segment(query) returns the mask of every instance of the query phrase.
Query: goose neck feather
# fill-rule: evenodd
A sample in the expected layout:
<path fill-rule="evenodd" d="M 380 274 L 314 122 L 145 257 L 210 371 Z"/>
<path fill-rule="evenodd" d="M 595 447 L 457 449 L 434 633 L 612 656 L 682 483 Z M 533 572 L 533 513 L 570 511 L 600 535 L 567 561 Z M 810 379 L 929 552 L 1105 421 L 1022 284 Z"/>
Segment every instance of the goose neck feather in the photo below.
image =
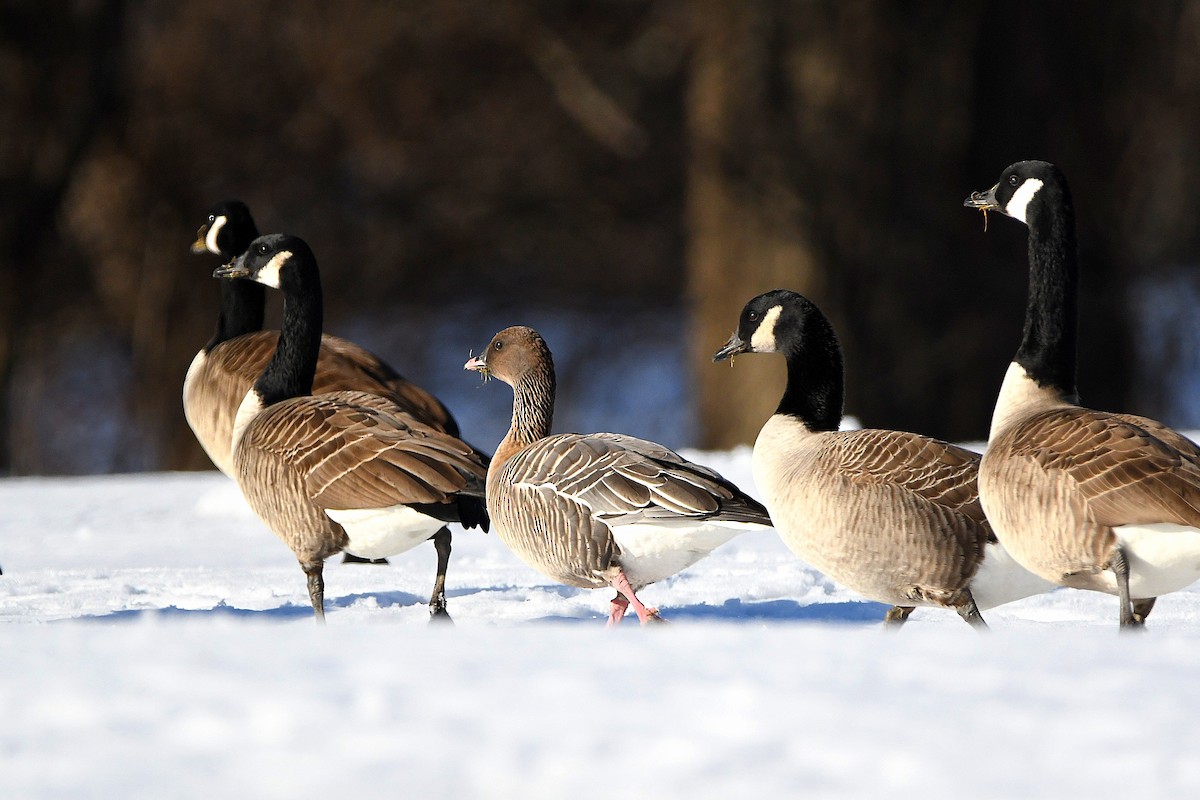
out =
<path fill-rule="evenodd" d="M 251 281 L 238 279 L 219 281 L 221 294 L 221 304 L 216 329 L 212 337 L 204 347 L 204 352 L 211 352 L 217 345 L 236 337 L 261 330 L 264 324 L 265 294 L 265 287 Z"/>
<path fill-rule="evenodd" d="M 1037 194 L 1027 212 L 1028 235 L 1029 288 L 1023 336 L 1015 360 L 1039 386 L 1056 390 L 1063 396 L 1072 397 L 1076 394 L 1078 264 L 1074 214 L 1070 194 L 1065 179 L 1047 181 Z"/>
<path fill-rule="evenodd" d="M 809 431 L 835 431 L 839 428 L 843 410 L 844 396 L 844 378 L 842 357 L 835 333 L 825 316 L 818 312 L 806 314 L 801 335 L 784 337 L 780 347 L 785 357 L 787 366 L 787 384 L 776 413 L 798 418 Z"/>
<path fill-rule="evenodd" d="M 277 348 L 271 359 L 253 386 L 264 407 L 287 399 L 311 394 L 322 339 L 323 301 L 319 277 L 315 272 L 284 291 L 284 306 L 282 326 Z"/>
<path fill-rule="evenodd" d="M 512 456 L 521 450 L 549 435 L 552 425 L 556 388 L 556 377 L 552 363 L 542 363 L 522 375 L 513 386 L 514 396 L 512 418 L 509 431 L 497 449 L 490 468 L 497 470 Z"/>

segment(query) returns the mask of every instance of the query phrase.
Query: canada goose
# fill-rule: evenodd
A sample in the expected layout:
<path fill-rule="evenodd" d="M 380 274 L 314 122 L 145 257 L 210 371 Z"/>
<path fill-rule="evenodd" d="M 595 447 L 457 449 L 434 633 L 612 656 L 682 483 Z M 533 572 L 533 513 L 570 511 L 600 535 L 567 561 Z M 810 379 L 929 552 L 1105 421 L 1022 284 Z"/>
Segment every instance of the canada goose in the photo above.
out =
<path fill-rule="evenodd" d="M 450 537 L 440 535 L 448 521 L 486 528 L 487 520 L 482 500 L 486 474 L 485 457 L 457 438 L 420 421 L 387 398 L 354 390 L 311 395 L 321 341 L 322 293 L 316 258 L 299 237 L 274 234 L 257 238 L 246 252 L 214 273 L 214 277 L 247 279 L 282 290 L 284 297 L 283 325 L 276 350 L 240 404 L 232 430 L 233 473 L 248 503 L 269 528 L 292 549 L 308 578 L 309 595 L 318 621 L 323 619 L 323 559 L 345 549 L 367 559 L 401 553 L 434 536 L 438 553 L 438 574 L 430 606 L 433 616 L 445 616 L 444 584 Z"/>
<path fill-rule="evenodd" d="M 194 358 L 185 377 L 183 392 L 184 416 L 207 455 L 221 471 L 232 478 L 231 439 L 234 417 L 242 400 L 276 348 L 278 332 L 263 331 L 265 287 L 248 280 L 222 280 L 221 285 L 221 304 L 215 333 Z M 408 381 L 374 354 L 344 339 L 323 334 L 313 385 L 314 394 L 353 389 L 383 396 L 423 422 L 458 437 L 459 428 L 447 409 L 430 393 Z M 247 206 L 237 200 L 214 204 L 191 249 L 195 253 L 213 253 L 228 263 L 243 252 L 259 234 Z"/>
<path fill-rule="evenodd" d="M 893 605 L 886 620 L 901 624 L 916 606 L 951 607 L 970 624 L 985 625 L 979 610 L 1049 590 L 1052 585 L 1018 567 L 995 541 L 978 500 L 976 478 L 979 455 L 960 447 L 913 433 L 885 430 L 839 431 L 843 406 L 843 362 L 835 331 L 815 303 L 794 292 L 776 289 L 751 299 L 742 310 L 736 332 L 713 356 L 717 362 L 745 353 L 782 353 L 787 361 L 787 386 L 775 414 L 764 424 L 753 449 L 753 475 L 783 541 L 803 560 L 863 596 Z"/>
<path fill-rule="evenodd" d="M 1025 223 L 1028 228 L 1029 289 L 1023 338 L 1001 386 L 980 471 L 980 498 L 997 534 L 1014 558 L 1039 575 L 1064 586 L 1116 594 L 1120 599 L 1120 626 L 1142 626 L 1156 596 L 1182 589 L 1200 578 L 1200 450 L 1186 438 L 1158 422 L 1140 417 L 1096 411 L 1079 407 L 1076 384 L 1077 296 L 1077 260 L 1074 213 L 1068 183 L 1059 169 L 1044 161 L 1024 161 L 1009 166 L 992 189 L 973 193 L 963 204 L 985 211 L 994 210 Z"/>
<path fill-rule="evenodd" d="M 586 588 L 613 587 L 617 593 L 610 605 L 609 626 L 618 624 L 631 603 L 642 623 L 659 618 L 657 609 L 646 608 L 635 594 L 645 586 L 680 572 L 742 532 L 771 525 L 765 508 L 712 470 L 688 461 L 662 445 L 628 436 L 609 433 L 550 435 L 556 384 L 552 354 L 542 337 L 530 327 L 510 327 L 498 332 L 481 355 L 468 361 L 464 367 L 501 380 L 514 388 L 512 425 L 494 455 L 487 474 L 487 505 L 496 534 L 527 564 L 563 584 Z"/>

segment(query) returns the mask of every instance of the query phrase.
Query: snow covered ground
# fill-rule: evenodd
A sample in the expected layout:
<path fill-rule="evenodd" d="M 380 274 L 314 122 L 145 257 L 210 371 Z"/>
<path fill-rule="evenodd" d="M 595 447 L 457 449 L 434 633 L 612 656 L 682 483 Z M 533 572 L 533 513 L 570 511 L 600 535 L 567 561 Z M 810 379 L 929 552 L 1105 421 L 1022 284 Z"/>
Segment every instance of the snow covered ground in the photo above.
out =
<path fill-rule="evenodd" d="M 287 550 L 248 512 L 233 484 L 217 473 L 0 480 L 0 667 L 0 798 L 506 798 L 882 798 L 891 796 L 986 798 L 1186 798 L 1200 796 L 1200 589 L 1161 599 L 1143 636 L 1117 636 L 1114 598 L 1064 590 L 988 612 L 991 634 L 982 637 L 949 612 L 919 610 L 898 634 L 880 630 L 883 606 L 861 602 L 795 560 L 773 535 L 743 536 L 680 576 L 643 592 L 673 624 L 642 630 L 632 618 L 614 634 L 602 628 L 609 595 L 553 585 L 515 560 L 495 538 L 472 532 L 457 535 L 449 577 L 452 627 L 428 625 L 425 605 L 435 569 L 431 545 L 377 567 L 330 564 L 326 571 L 329 625 L 313 625 L 302 574 Z M 690 454 L 750 488 L 748 450 L 726 454 Z"/>

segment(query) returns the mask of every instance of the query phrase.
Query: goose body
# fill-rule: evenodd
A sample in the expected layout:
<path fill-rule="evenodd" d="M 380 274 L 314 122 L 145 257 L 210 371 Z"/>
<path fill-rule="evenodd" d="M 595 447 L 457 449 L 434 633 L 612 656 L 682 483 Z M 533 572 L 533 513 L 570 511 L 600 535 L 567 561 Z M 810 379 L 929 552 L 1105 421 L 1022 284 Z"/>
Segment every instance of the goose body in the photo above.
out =
<path fill-rule="evenodd" d="M 979 501 L 977 483 L 978 455 L 963 448 L 914 433 L 875 429 L 839 431 L 844 390 L 840 350 L 831 326 L 815 304 L 794 292 L 778 290 L 755 297 L 744 307 L 737 332 L 715 356 L 718 360 L 749 352 L 781 352 L 788 361 L 788 385 L 778 411 L 763 425 L 752 452 L 754 476 L 782 540 L 803 560 L 864 597 L 895 606 L 887 618 L 901 622 L 915 606 L 952 607 L 969 621 L 983 623 L 978 611 L 1048 590 L 1052 585 L 1016 565 L 995 541 Z"/>
<path fill-rule="evenodd" d="M 613 603 L 609 624 L 618 623 L 630 603 L 644 622 L 657 617 L 657 611 L 645 608 L 635 594 L 645 586 L 682 571 L 740 533 L 767 528 L 771 524 L 764 508 L 714 471 L 687 460 L 662 445 L 629 436 L 607 433 L 550 435 L 555 386 L 552 357 L 542 338 L 530 328 L 512 327 L 497 334 L 482 355 L 465 366 L 509 383 L 514 389 L 513 423 L 487 470 L 487 503 L 495 533 L 528 565 L 560 583 L 585 588 L 614 587 L 618 593 Z"/>
<path fill-rule="evenodd" d="M 185 418 L 203 449 L 218 469 L 233 478 L 231 439 L 236 412 L 248 390 L 262 372 L 277 345 L 279 332 L 262 330 L 266 292 L 262 284 L 240 279 L 221 281 L 221 303 L 216 332 L 192 360 L 184 380 L 183 405 Z M 408 380 L 380 358 L 361 347 L 336 336 L 322 334 L 312 391 L 316 394 L 338 391 L 362 391 L 384 396 L 421 421 L 458 437 L 460 429 L 447 409 L 432 394 Z M 239 201 L 225 201 L 210 208 L 208 220 L 199 230 L 191 251 L 216 255 L 228 262 L 245 251 L 259 233 L 247 206 Z"/>
<path fill-rule="evenodd" d="M 217 271 L 217 276 L 262 281 L 285 292 L 284 323 L 276 349 L 240 405 L 232 427 L 232 472 L 252 509 L 293 552 L 309 578 L 310 599 L 318 619 L 323 618 L 323 560 L 342 550 L 370 559 L 401 553 L 432 537 L 438 552 L 438 574 L 430 606 L 435 616 L 445 616 L 444 581 L 450 545 L 446 522 L 487 527 L 482 500 L 487 458 L 462 441 L 412 416 L 388 398 L 354 390 L 311 395 L 320 342 L 321 292 L 315 258 L 300 238 L 278 234 L 261 237 L 230 265 Z"/>
<path fill-rule="evenodd" d="M 1161 423 L 1142 417 L 1091 410 L 1078 405 L 1075 385 L 1077 265 L 1073 207 L 1066 179 L 1052 163 L 1034 161 L 1011 164 L 991 191 L 974 193 L 965 203 L 968 207 L 995 210 L 1026 223 L 1029 230 L 1029 294 L 1023 340 L 1001 386 L 980 474 L 981 500 L 999 538 L 1018 561 L 1040 576 L 1061 585 L 1119 595 L 1121 626 L 1141 625 L 1157 596 L 1184 588 L 1200 578 L 1200 452 L 1194 443 Z"/>

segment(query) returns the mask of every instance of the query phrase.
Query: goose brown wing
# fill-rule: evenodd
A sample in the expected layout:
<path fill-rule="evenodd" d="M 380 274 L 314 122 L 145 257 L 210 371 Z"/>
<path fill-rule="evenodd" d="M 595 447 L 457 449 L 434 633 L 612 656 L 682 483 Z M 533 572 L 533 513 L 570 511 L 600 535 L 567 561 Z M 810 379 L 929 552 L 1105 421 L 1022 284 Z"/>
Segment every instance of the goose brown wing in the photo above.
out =
<path fill-rule="evenodd" d="M 1010 447 L 1011 456 L 1032 459 L 1041 469 L 1068 481 L 1086 506 L 1090 517 L 1102 525 L 1169 523 L 1200 527 L 1200 468 L 1191 451 L 1183 453 L 1146 427 L 1128 418 L 1082 408 L 1073 408 L 1037 414 L 1014 429 Z"/>
<path fill-rule="evenodd" d="M 861 483 L 884 483 L 896 486 L 928 502 L 958 512 L 981 525 L 988 526 L 979 500 L 977 476 L 980 458 L 978 454 L 946 442 L 907 432 L 871 429 L 853 432 L 840 441 L 837 469 L 853 481 Z"/>
<path fill-rule="evenodd" d="M 765 508 L 710 469 L 688 461 L 663 446 L 632 437 L 613 434 L 563 434 L 544 438 L 519 454 L 521 483 L 549 489 L 559 496 L 587 507 L 595 518 L 614 524 L 627 524 L 646 521 L 667 522 L 712 519 L 770 524 Z"/>
<path fill-rule="evenodd" d="M 1112 414 L 1114 419 L 1138 426 L 1177 452 L 1184 458 L 1200 466 L 1200 446 L 1187 437 L 1155 420 L 1148 418 L 1130 414 Z"/>
<path fill-rule="evenodd" d="M 407 380 L 388 364 L 366 349 L 338 337 L 324 333 L 322 340 L 322 356 L 318 360 L 317 371 L 314 378 L 313 395 L 352 389 L 386 396 L 404 411 L 412 415 L 422 422 L 457 437 L 460 429 L 450 413 L 436 397 L 421 387 Z"/>
<path fill-rule="evenodd" d="M 286 459 L 302 475 L 308 495 L 319 507 L 338 509 L 375 508 L 404 504 L 452 503 L 458 493 L 482 497 L 486 468 L 470 446 L 397 410 L 386 399 L 360 392 L 340 392 L 292 399 L 268 408 L 246 431 L 242 446 L 254 447 Z"/>

